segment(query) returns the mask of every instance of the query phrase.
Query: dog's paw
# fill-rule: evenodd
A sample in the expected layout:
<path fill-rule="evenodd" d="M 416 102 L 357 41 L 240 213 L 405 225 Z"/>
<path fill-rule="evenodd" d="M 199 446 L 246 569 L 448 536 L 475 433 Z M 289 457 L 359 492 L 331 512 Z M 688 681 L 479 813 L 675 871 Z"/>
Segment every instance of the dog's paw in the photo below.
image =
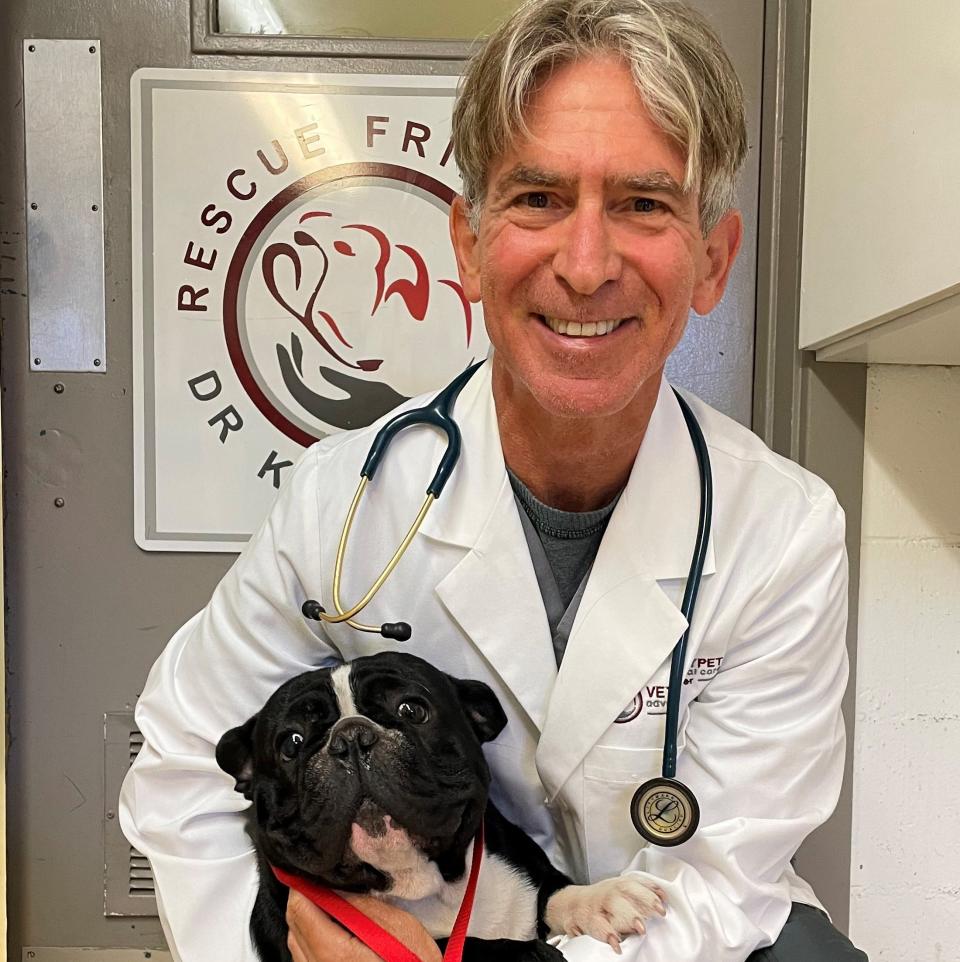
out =
<path fill-rule="evenodd" d="M 622 936 L 645 933 L 645 921 L 655 915 L 665 916 L 665 895 L 660 888 L 635 876 L 624 876 L 585 886 L 571 885 L 559 890 L 547 901 L 545 919 L 551 931 L 573 936 L 586 934 L 609 944 L 619 954 Z"/>

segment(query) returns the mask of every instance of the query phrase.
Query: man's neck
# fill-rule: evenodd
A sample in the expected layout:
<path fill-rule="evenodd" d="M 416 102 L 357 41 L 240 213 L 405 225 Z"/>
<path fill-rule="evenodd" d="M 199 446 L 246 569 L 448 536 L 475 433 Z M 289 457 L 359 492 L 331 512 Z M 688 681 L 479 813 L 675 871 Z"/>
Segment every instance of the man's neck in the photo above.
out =
<path fill-rule="evenodd" d="M 539 500 L 553 507 L 569 511 L 589 511 L 607 505 L 627 482 L 657 400 L 662 372 L 643 384 L 627 408 L 612 415 L 586 418 L 560 417 L 544 410 L 524 386 L 516 382 L 508 372 L 495 365 L 493 371 L 493 390 L 503 454 L 507 465 Z"/>

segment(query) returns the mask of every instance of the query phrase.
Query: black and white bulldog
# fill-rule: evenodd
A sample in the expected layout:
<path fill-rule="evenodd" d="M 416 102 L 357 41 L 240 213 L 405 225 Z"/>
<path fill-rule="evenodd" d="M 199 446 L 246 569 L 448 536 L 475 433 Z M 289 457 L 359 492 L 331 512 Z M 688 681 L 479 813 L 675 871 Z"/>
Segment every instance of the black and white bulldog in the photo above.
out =
<path fill-rule="evenodd" d="M 618 948 L 622 935 L 644 932 L 644 920 L 664 912 L 661 890 L 629 876 L 580 887 L 553 867 L 538 845 L 487 801 L 490 774 L 480 745 L 499 735 L 507 719 L 492 689 L 481 682 L 454 679 L 412 654 L 383 653 L 295 677 L 278 689 L 256 715 L 221 738 L 215 755 L 221 768 L 236 779 L 236 789 L 251 801 L 251 831 L 259 856 L 260 888 L 251 919 L 252 936 L 263 962 L 290 962 L 285 914 L 288 891 L 273 875 L 271 865 L 335 890 L 372 893 L 413 913 L 442 947 L 451 931 L 465 890 L 474 840 L 483 819 L 485 845 L 463 962 L 554 962 L 563 956 L 544 941 L 548 933 L 589 934 Z"/>

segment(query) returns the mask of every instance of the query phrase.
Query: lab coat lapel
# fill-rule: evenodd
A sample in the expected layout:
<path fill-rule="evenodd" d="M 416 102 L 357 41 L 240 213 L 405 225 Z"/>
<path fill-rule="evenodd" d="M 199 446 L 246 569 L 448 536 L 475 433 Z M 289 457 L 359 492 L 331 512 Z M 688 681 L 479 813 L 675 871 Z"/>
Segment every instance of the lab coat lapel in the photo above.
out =
<path fill-rule="evenodd" d="M 588 752 L 670 655 L 687 624 L 676 603 L 665 594 L 663 583 L 686 578 L 695 542 L 700 494 L 698 467 L 685 423 L 672 390 L 664 383 L 631 475 L 605 533 L 580 606 L 548 708 L 537 755 L 538 770 L 551 798 L 555 797 Z M 712 540 L 705 559 L 704 576 L 716 570 Z"/>
<path fill-rule="evenodd" d="M 549 695 L 558 674 L 546 615 L 512 489 L 504 467 L 487 363 L 468 381 L 454 412 L 463 436 L 462 456 L 454 478 L 425 520 L 420 532 L 433 540 L 466 548 L 465 555 L 436 587 L 437 596 L 460 628 L 516 698 L 538 730 L 542 727 Z"/>

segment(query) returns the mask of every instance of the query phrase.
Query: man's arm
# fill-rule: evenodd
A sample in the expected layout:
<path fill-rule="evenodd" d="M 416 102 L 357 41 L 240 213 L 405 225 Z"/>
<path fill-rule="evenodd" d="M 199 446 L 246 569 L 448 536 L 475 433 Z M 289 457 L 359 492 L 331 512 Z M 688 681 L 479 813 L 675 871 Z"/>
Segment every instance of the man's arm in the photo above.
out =
<path fill-rule="evenodd" d="M 790 889 L 783 877 L 801 841 L 833 812 L 842 782 L 845 734 L 840 709 L 847 676 L 846 643 L 847 571 L 842 513 L 831 492 L 821 496 L 788 544 L 779 564 L 743 611 L 721 670 L 691 706 L 686 726 L 686 751 L 679 757 L 677 777 L 696 792 L 703 816 L 695 838 L 676 848 L 645 847 L 626 869 L 648 874 L 667 891 L 667 918 L 650 922 L 646 937 L 625 940 L 622 959 L 632 962 L 742 962 L 755 948 L 774 942 L 790 910 Z M 563 941 L 560 948 L 570 962 L 598 962 L 616 957 L 610 948 L 582 937 Z"/>
<path fill-rule="evenodd" d="M 306 594 L 302 582 L 316 586 L 320 570 L 317 506 L 317 450 L 310 449 L 282 489 L 269 516 L 217 588 L 208 606 L 175 635 L 150 672 L 135 715 L 145 743 L 124 783 L 120 803 L 120 822 L 130 843 L 150 859 L 157 886 L 161 920 L 174 958 L 190 962 L 254 962 L 256 957 L 249 934 L 249 918 L 258 887 L 256 863 L 241 813 L 248 805 L 216 763 L 213 749 L 222 734 L 254 714 L 281 682 L 330 658 L 334 652 L 309 628 L 298 610 Z"/>

